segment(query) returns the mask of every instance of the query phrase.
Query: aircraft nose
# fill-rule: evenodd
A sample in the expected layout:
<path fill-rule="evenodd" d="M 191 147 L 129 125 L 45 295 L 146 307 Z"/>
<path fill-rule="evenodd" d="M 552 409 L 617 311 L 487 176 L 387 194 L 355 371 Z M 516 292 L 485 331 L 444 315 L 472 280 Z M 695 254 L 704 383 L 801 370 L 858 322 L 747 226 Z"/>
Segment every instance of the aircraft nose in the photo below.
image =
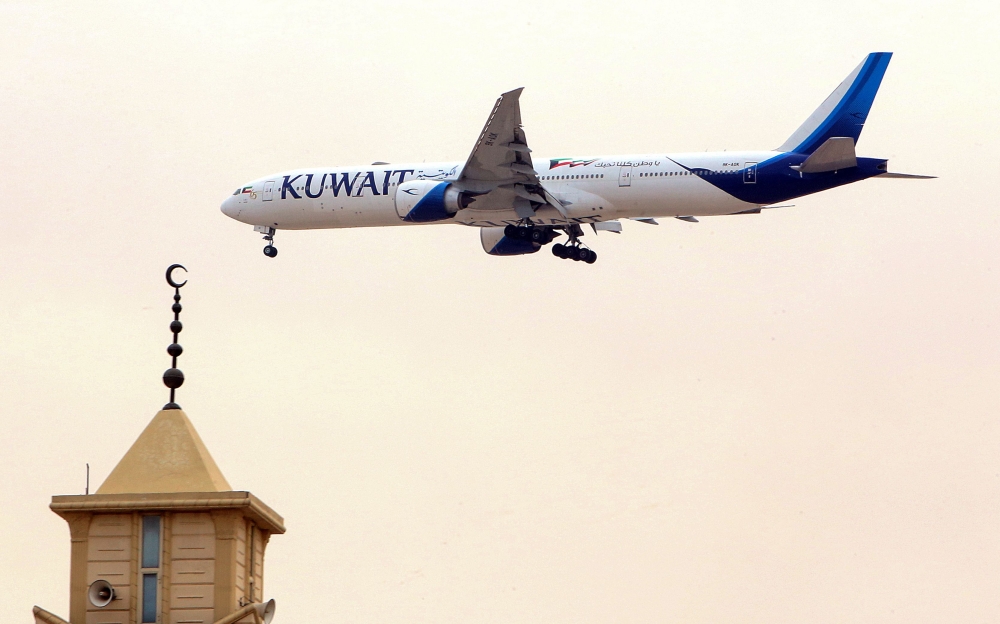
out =
<path fill-rule="evenodd" d="M 237 212 L 237 208 L 235 204 L 235 196 L 230 196 L 223 201 L 220 208 L 223 214 L 231 218 L 235 218 Z"/>

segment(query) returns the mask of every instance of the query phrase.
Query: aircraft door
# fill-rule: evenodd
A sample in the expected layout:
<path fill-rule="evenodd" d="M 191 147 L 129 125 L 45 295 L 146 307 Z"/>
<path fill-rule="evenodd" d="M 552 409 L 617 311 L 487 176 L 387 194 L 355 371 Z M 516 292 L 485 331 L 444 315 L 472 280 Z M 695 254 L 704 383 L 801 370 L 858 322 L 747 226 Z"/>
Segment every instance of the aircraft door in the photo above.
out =
<path fill-rule="evenodd" d="M 631 183 L 632 166 L 630 165 L 620 166 L 619 181 L 619 187 L 629 187 Z"/>
<path fill-rule="evenodd" d="M 746 162 L 743 176 L 743 180 L 745 184 L 755 184 L 757 180 L 757 162 Z"/>
<path fill-rule="evenodd" d="M 274 181 L 266 181 L 264 186 L 263 197 L 263 201 L 270 201 L 273 199 Z"/>

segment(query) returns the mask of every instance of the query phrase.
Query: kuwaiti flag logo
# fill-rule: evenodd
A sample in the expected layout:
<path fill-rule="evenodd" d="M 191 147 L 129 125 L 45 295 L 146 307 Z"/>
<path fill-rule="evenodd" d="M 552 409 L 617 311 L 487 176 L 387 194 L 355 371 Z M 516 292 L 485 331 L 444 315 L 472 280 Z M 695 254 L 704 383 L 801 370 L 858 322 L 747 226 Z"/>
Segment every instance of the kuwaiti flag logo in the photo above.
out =
<path fill-rule="evenodd" d="M 585 160 L 565 159 L 550 159 L 550 170 L 560 167 L 567 166 L 572 168 L 576 167 L 589 165 L 597 161 L 598 159 Z"/>

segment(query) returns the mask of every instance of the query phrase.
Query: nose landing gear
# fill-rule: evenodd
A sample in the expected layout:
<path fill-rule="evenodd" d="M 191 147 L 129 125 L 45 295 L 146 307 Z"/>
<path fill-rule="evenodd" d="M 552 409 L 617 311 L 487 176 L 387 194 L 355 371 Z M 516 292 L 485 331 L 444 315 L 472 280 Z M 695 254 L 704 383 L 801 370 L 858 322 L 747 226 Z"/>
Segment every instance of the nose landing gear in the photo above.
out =
<path fill-rule="evenodd" d="M 264 255 L 270 258 L 276 257 L 278 250 L 273 244 L 274 236 L 276 232 L 276 229 L 268 226 L 255 226 L 254 230 L 264 234 L 263 239 L 267 243 L 263 250 Z"/>

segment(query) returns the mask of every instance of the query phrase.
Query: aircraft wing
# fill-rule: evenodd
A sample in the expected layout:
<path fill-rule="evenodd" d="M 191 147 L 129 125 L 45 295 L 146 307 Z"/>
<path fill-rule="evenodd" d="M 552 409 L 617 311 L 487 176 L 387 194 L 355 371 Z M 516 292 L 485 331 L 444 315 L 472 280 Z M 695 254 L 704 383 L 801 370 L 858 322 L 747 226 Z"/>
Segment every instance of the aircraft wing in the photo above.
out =
<path fill-rule="evenodd" d="M 542 187 L 532 164 L 531 153 L 521 123 L 519 96 L 524 88 L 519 88 L 503 94 L 499 97 L 458 179 L 459 184 L 470 191 L 487 195 L 479 200 L 477 208 L 486 209 L 496 209 L 513 207 L 519 216 L 532 217 L 536 207 L 546 204 L 553 205 L 560 213 L 565 214 L 563 206 Z"/>
<path fill-rule="evenodd" d="M 521 124 L 519 97 L 524 88 L 519 88 L 503 94 L 499 97 L 463 169 L 459 180 L 473 182 L 484 182 L 491 186 L 501 183 L 518 181 L 535 183 L 539 180 L 533 169 L 530 153 Z"/>

